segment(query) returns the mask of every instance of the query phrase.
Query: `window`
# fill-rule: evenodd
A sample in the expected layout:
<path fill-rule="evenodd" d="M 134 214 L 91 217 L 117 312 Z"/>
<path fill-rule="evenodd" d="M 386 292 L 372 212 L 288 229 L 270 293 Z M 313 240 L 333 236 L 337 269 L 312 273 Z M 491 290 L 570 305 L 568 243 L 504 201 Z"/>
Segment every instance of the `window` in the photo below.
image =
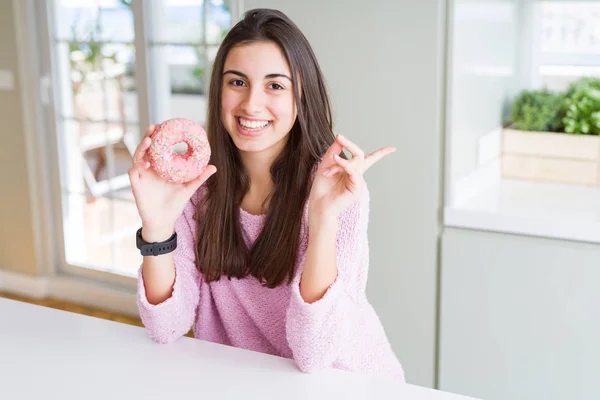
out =
<path fill-rule="evenodd" d="M 569 82 L 580 76 L 589 75 L 600 76 L 600 3 L 590 1 L 546 1 L 539 5 L 540 9 L 539 22 L 540 30 L 539 35 L 540 39 L 538 72 L 540 76 L 539 86 L 557 90 L 564 90 Z"/>
<path fill-rule="evenodd" d="M 52 0 L 40 14 L 48 23 L 45 41 L 51 44 L 50 57 L 46 61 L 52 74 L 55 101 L 51 117 L 59 149 L 56 161 L 60 177 L 57 199 L 61 205 L 62 215 L 58 223 L 62 240 L 59 244 L 64 249 L 63 268 L 73 272 L 84 274 L 103 272 L 108 275 L 135 276 L 142 259 L 135 247 L 135 232 L 141 224 L 134 202 L 127 174 L 133 153 L 148 124 L 174 117 L 184 117 L 204 123 L 210 70 L 220 42 L 230 28 L 237 11 L 234 0 Z"/>
<path fill-rule="evenodd" d="M 530 142 L 531 135 L 521 142 L 528 145 L 534 155 L 527 154 L 511 165 L 524 171 L 519 179 L 503 177 L 503 163 L 506 153 L 503 130 L 510 114 L 511 100 L 524 89 L 535 90 L 545 88 L 562 92 L 575 80 L 583 76 L 600 76 L 600 1 L 513 0 L 504 2 L 451 2 L 450 8 L 446 140 L 446 177 L 444 222 L 446 226 L 593 242 L 600 242 L 600 185 L 561 183 L 522 179 L 529 171 L 533 175 L 571 169 L 598 174 L 599 170 L 578 159 L 556 156 L 546 163 L 548 151 L 539 140 Z M 578 146 L 592 153 L 593 146 Z M 530 160 L 537 157 L 534 169 Z M 584 172 L 574 172 L 583 178 Z"/>

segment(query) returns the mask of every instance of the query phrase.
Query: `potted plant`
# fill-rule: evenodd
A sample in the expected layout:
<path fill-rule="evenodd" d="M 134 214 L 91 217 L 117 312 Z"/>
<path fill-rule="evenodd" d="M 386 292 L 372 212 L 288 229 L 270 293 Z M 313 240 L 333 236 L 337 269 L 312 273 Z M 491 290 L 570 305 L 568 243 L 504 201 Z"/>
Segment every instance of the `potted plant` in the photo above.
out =
<path fill-rule="evenodd" d="M 511 121 L 502 133 L 502 177 L 590 185 L 600 185 L 600 79 L 586 77 L 573 82 L 565 92 L 553 92 L 545 89 L 532 91 L 522 91 L 511 103 Z"/>

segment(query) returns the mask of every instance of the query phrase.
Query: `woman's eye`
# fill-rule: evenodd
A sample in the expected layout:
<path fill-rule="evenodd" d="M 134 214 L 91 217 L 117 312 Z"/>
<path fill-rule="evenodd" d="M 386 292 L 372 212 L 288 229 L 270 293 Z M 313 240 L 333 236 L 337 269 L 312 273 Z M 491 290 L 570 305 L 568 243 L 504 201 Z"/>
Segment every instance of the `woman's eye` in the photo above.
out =
<path fill-rule="evenodd" d="M 235 80 L 230 81 L 230 85 L 231 84 L 235 86 L 243 86 L 244 84 L 244 82 L 243 81 L 238 79 L 233 79 Z"/>
<path fill-rule="evenodd" d="M 274 83 L 270 84 L 270 86 L 271 88 L 276 90 L 280 90 L 284 89 L 283 86 L 280 85 L 276 83 Z"/>

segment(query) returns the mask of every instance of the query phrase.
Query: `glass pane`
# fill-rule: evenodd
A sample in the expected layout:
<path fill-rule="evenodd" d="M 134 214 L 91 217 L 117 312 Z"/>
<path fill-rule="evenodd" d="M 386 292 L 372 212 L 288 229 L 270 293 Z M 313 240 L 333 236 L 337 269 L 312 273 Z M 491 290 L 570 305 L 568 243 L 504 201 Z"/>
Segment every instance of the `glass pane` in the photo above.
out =
<path fill-rule="evenodd" d="M 113 252 L 111 248 L 110 234 L 114 229 L 110 200 L 106 198 L 95 198 L 91 199 L 87 196 L 74 193 L 63 195 L 64 212 L 63 217 L 66 261 L 70 264 L 82 265 L 104 270 L 109 269 L 114 262 Z"/>
<path fill-rule="evenodd" d="M 217 54 L 218 50 L 218 46 L 209 46 L 207 50 L 207 54 L 208 60 L 211 65 L 213 64 Z"/>
<path fill-rule="evenodd" d="M 104 119 L 102 76 L 101 55 L 100 46 L 83 43 L 59 43 L 57 47 L 57 55 L 60 72 L 60 80 L 58 89 L 61 101 L 59 112 L 65 117 L 83 120 L 95 120 Z"/>
<path fill-rule="evenodd" d="M 55 88 L 60 102 L 56 107 L 59 122 L 58 129 L 62 211 L 66 260 L 68 264 L 120 274 L 135 276 L 141 262 L 141 257 L 134 244 L 134 234 L 141 224 L 135 205 L 127 173 L 131 165 L 133 152 L 139 142 L 138 103 L 134 72 L 136 60 L 134 43 L 133 15 L 128 0 L 53 0 L 56 31 L 51 35 L 58 40 L 53 42 L 54 59 L 58 80 Z"/>
<path fill-rule="evenodd" d="M 116 190 L 128 182 L 113 183 L 114 178 L 126 175 L 132 163 L 132 156 L 125 144 L 121 141 L 109 146 L 101 146 L 85 150 L 83 154 L 85 162 L 93 174 L 94 180 L 93 184 L 98 185 L 103 185 L 101 191 L 103 193 L 111 189 Z M 114 131 L 108 133 L 112 136 Z"/>
<path fill-rule="evenodd" d="M 66 259 L 69 264 L 74 264 L 124 275 L 135 276 L 143 259 L 134 244 L 135 231 L 142 225 L 132 196 L 128 199 L 110 196 L 91 197 L 78 194 L 66 194 L 63 199 L 70 211 L 65 214 L 64 224 L 65 228 L 65 249 Z M 122 189 L 122 196 L 132 192 L 127 189 Z"/>
<path fill-rule="evenodd" d="M 203 47 L 179 46 L 155 46 L 151 48 L 152 69 L 153 75 L 152 80 L 153 84 L 151 88 L 152 96 L 157 103 L 157 112 L 156 119 L 160 121 L 170 118 L 179 117 L 191 119 L 203 123 L 205 118 L 206 106 L 206 88 L 208 76 L 206 65 L 206 55 Z"/>
<path fill-rule="evenodd" d="M 203 0 L 151 0 L 151 5 L 150 10 L 152 23 L 149 24 L 150 30 L 150 38 L 152 42 L 165 43 L 184 43 L 188 44 L 197 43 L 199 44 L 203 42 Z"/>
<path fill-rule="evenodd" d="M 63 120 L 58 126 L 58 137 L 60 145 L 59 149 L 61 185 L 63 194 L 74 193 L 83 195 L 87 192 L 84 174 L 87 168 L 84 162 L 83 153 L 80 146 L 81 139 L 80 124 L 71 120 Z"/>
<path fill-rule="evenodd" d="M 218 51 L 218 47 L 216 46 L 211 46 L 207 48 L 207 52 L 208 64 L 209 66 L 206 72 L 207 81 L 206 82 L 206 89 L 208 92 L 208 90 L 210 83 L 210 78 L 212 75 L 212 71 L 214 64 L 215 59 Z"/>
<path fill-rule="evenodd" d="M 91 197 L 78 194 L 67 194 L 63 197 L 72 212 L 65 214 L 65 252 L 68 263 L 106 271 L 123 275 L 135 276 L 142 262 L 142 258 L 134 244 L 135 232 L 142 225 L 133 198 L 127 199 L 109 196 Z"/>
<path fill-rule="evenodd" d="M 543 6 L 541 46 L 543 52 L 594 54 L 600 54 L 600 3 L 592 1 L 544 1 Z"/>
<path fill-rule="evenodd" d="M 132 161 L 132 155 L 139 141 L 139 130 L 137 126 L 121 124 L 110 124 L 81 121 L 66 120 L 59 126 L 61 139 L 61 166 L 62 188 L 70 193 L 87 194 L 94 197 L 100 196 L 129 187 L 127 173 Z"/>
<path fill-rule="evenodd" d="M 119 273 L 132 276 L 137 274 L 137 270 L 142 262 L 142 257 L 135 245 L 135 233 L 140 228 L 142 223 L 138 213 L 132 193 L 130 189 L 123 189 L 119 193 L 115 193 L 112 200 L 114 211 L 115 226 L 120 227 L 113 232 L 113 244 L 115 248 L 115 259 L 114 270 Z"/>
<path fill-rule="evenodd" d="M 206 33 L 207 43 L 214 44 L 219 44 L 223 39 L 231 27 L 231 12 L 227 2 L 220 0 L 209 0 L 207 4 L 207 8 Z"/>
<path fill-rule="evenodd" d="M 56 35 L 59 40 L 92 41 L 133 41 L 134 35 L 133 14 L 131 8 L 131 0 L 57 0 L 56 5 Z"/>
<path fill-rule="evenodd" d="M 137 122 L 138 118 L 138 102 L 134 76 L 135 62 L 135 53 L 133 45 L 115 44 L 107 44 L 102 47 L 103 62 L 103 66 L 105 82 L 104 90 L 106 91 L 106 114 L 108 120 L 115 121 L 120 121 Z"/>
<path fill-rule="evenodd" d="M 57 55 L 60 71 L 60 82 L 58 88 L 60 92 L 61 105 L 58 110 L 62 116 L 69 119 L 102 121 L 106 120 L 119 121 L 138 122 L 138 103 L 134 77 L 135 57 L 133 45 L 117 44 L 98 44 L 79 42 L 59 43 Z"/>
<path fill-rule="evenodd" d="M 134 273 L 141 260 L 137 258 L 132 243 L 135 231 L 141 224 L 135 205 L 127 173 L 132 161 L 132 154 L 138 142 L 139 129 L 135 126 L 125 126 L 110 124 L 64 121 L 63 125 L 64 143 L 61 161 L 63 184 L 63 211 L 65 231 L 65 249 L 68 262 L 89 267 L 127 275 Z"/>

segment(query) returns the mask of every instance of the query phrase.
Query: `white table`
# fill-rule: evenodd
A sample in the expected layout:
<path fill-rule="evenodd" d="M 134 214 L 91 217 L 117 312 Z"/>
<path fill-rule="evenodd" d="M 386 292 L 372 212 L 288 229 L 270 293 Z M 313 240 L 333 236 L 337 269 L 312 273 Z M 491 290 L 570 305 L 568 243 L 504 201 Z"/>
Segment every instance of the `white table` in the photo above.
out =
<path fill-rule="evenodd" d="M 434 390 L 377 379 L 333 369 L 310 374 L 301 373 L 291 360 L 184 337 L 170 344 L 162 345 L 151 340 L 143 328 L 15 301 L 0 298 L 0 399 L 12 400 L 33 399 L 89 400 L 96 399 L 160 400 L 199 399 L 328 399 L 391 399 L 464 400 L 468 398 Z"/>

